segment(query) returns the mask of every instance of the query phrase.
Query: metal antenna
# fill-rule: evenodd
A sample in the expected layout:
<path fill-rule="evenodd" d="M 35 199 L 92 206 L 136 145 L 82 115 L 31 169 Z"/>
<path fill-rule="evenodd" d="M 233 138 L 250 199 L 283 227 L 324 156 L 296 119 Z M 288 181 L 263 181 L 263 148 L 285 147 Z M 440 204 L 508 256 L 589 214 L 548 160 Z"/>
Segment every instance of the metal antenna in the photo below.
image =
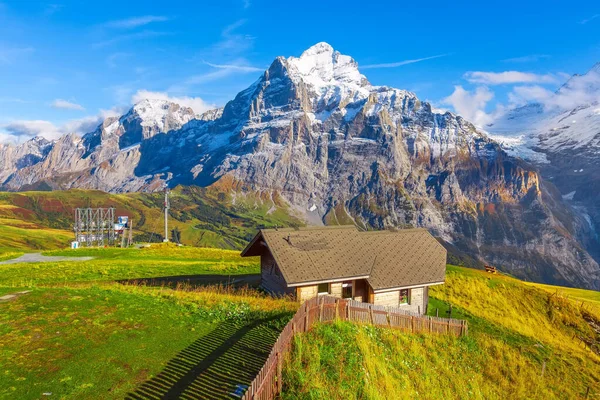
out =
<path fill-rule="evenodd" d="M 169 196 L 170 192 L 168 186 L 166 186 L 165 189 L 164 211 L 164 231 L 165 233 L 163 242 L 169 242 L 168 233 L 168 211 L 170 208 Z"/>

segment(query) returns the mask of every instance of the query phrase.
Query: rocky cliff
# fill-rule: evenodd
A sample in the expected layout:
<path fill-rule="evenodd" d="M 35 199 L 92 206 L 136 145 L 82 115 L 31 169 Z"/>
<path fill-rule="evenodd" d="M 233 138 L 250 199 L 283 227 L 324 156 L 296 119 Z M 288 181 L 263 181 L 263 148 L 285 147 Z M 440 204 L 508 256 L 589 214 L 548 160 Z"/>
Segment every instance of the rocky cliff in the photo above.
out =
<path fill-rule="evenodd" d="M 542 281 L 599 288 L 598 274 L 600 267 L 577 238 L 584 236 L 587 225 L 563 200 L 557 190 L 540 177 L 534 166 L 508 154 L 495 142 L 463 118 L 448 112 L 441 115 L 408 91 L 370 84 L 353 59 L 320 42 L 297 57 L 277 58 L 257 81 L 240 93 L 222 109 L 195 117 L 192 111 L 169 103 L 151 101 L 138 104 L 124 117 L 106 120 L 97 130 L 81 138 L 66 136 L 51 144 L 22 168 L 13 167 L 16 157 L 1 160 L 14 171 L 2 180 L 5 189 L 17 190 L 43 183 L 54 188 L 95 188 L 113 192 L 157 190 L 163 185 L 220 185 L 232 194 L 259 193 L 263 199 L 280 198 L 310 223 L 344 224 L 353 223 L 365 229 L 412 226 L 427 227 L 455 253 L 495 264 L 519 276 Z M 140 112 L 149 107 L 160 112 Z"/>

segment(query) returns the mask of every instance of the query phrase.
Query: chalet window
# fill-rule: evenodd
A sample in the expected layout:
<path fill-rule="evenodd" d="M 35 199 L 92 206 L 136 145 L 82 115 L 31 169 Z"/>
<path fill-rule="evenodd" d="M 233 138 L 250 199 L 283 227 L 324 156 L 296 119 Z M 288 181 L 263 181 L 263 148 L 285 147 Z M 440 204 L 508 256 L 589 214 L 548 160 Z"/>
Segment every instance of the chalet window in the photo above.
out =
<path fill-rule="evenodd" d="M 330 291 L 330 287 L 329 283 L 322 283 L 318 285 L 318 294 L 329 294 Z"/>
<path fill-rule="evenodd" d="M 409 294 L 410 295 L 409 289 L 401 289 L 400 292 L 399 304 L 409 304 L 410 300 Z"/>
<path fill-rule="evenodd" d="M 348 298 L 352 298 L 353 294 L 353 282 L 351 281 L 346 281 L 342 283 L 342 298 L 346 299 Z"/>

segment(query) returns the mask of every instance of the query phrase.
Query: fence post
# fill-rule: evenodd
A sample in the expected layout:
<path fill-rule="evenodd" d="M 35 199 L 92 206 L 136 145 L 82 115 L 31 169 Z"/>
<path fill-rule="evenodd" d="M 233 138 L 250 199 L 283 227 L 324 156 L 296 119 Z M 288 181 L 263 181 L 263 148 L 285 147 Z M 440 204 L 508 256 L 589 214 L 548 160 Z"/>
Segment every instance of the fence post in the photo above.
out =
<path fill-rule="evenodd" d="M 346 302 L 346 320 L 350 321 L 350 302 L 348 302 L 350 301 Z"/>
<path fill-rule="evenodd" d="M 277 386 L 276 386 L 278 395 L 282 390 L 282 365 L 281 354 L 279 351 L 277 354 L 276 352 L 277 364 Z"/>
<path fill-rule="evenodd" d="M 324 298 L 325 297 L 321 297 L 319 307 L 319 322 L 322 322 L 323 316 Z"/>
<path fill-rule="evenodd" d="M 336 298 L 335 303 L 335 311 L 334 320 L 337 320 L 339 317 L 339 299 Z"/>
<path fill-rule="evenodd" d="M 411 332 L 415 333 L 413 332 L 415 332 L 414 327 L 414 316 L 411 315 Z"/>
<path fill-rule="evenodd" d="M 388 308 L 388 311 L 386 313 L 386 317 L 388 324 L 388 326 L 391 328 L 392 327 L 391 322 L 391 318 L 390 313 Z"/>
<path fill-rule="evenodd" d="M 374 324 L 373 310 L 371 305 L 369 305 L 369 312 L 370 322 L 373 326 Z"/>
<path fill-rule="evenodd" d="M 428 317 L 429 325 L 428 323 L 429 329 L 430 334 L 432 331 L 432 327 L 433 323 L 432 322 L 432 318 L 430 317 Z"/>
<path fill-rule="evenodd" d="M 305 302 L 305 317 L 304 332 L 308 332 L 309 328 L 308 326 L 309 320 L 309 307 L 308 302 L 309 301 Z"/>

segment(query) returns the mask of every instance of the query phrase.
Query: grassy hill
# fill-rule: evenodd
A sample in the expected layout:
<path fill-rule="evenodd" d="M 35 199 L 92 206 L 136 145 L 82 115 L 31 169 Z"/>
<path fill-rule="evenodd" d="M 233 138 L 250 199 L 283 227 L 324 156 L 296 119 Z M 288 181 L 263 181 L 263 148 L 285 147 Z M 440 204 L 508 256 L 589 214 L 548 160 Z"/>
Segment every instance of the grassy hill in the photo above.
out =
<path fill-rule="evenodd" d="M 196 286 L 200 283 L 249 283 L 259 270 L 258 259 L 240 259 L 238 251 L 156 245 L 149 248 L 56 250 L 43 253 L 54 256 L 92 256 L 92 261 L 61 261 L 39 264 L 0 264 L 0 295 L 30 291 L 0 304 L 0 398 L 37 399 L 44 393 L 67 399 L 150 398 L 170 395 L 224 398 L 239 384 L 248 384 L 260 368 L 276 338 L 299 304 L 285 299 L 273 299 L 250 288 L 225 286 Z M 429 314 L 445 316 L 452 304 L 452 316 L 469 320 L 469 336 L 461 338 L 408 333 L 345 323 L 325 324 L 297 338 L 284 372 L 285 399 L 385 399 L 407 397 L 432 399 L 579 398 L 598 398 L 600 393 L 600 358 L 596 353 L 599 336 L 592 326 L 600 321 L 600 293 L 527 283 L 502 275 L 491 275 L 481 271 L 449 266 L 446 284 L 432 288 Z"/>
<path fill-rule="evenodd" d="M 0 399 L 38 399 L 49 393 L 52 398 L 69 399 L 161 398 L 168 394 L 173 398 L 204 395 L 210 398 L 225 398 L 239 384 L 248 384 L 261 367 L 280 331 L 297 307 L 296 303 L 283 299 L 273 299 L 251 288 L 222 286 L 259 271 L 257 259 L 241 259 L 237 251 L 180 247 L 160 244 L 145 249 L 107 249 L 51 251 L 49 255 L 94 256 L 92 261 L 63 261 L 35 264 L 23 263 L 0 265 L 0 295 L 17 294 L 16 298 L 0 301 Z M 198 282 L 223 282 L 220 286 L 194 286 L 185 282 L 192 277 Z M 144 278 L 163 278 L 146 284 L 138 282 Z"/>
<path fill-rule="evenodd" d="M 432 399 L 489 399 L 558 398 L 565 399 L 586 398 L 600 398 L 600 358 L 597 353 L 600 336 L 590 323 L 600 326 L 600 294 L 596 292 L 525 283 L 510 277 L 449 266 L 446 284 L 432 288 L 429 314 L 444 316 L 452 304 L 452 316 L 469 320 L 469 336 L 461 338 L 408 334 L 397 331 L 343 323 L 324 325 L 297 338 L 285 374 L 285 399 L 386 399 L 402 397 Z"/>
<path fill-rule="evenodd" d="M 161 242 L 164 234 L 162 210 L 164 195 L 160 193 L 139 193 L 113 194 L 90 190 L 68 190 L 70 191 L 0 193 L 0 258 L 2 250 L 8 248 L 27 250 L 64 248 L 74 238 L 72 233 L 74 209 L 80 207 L 115 207 L 117 215 L 129 215 L 134 227 L 134 240 L 142 242 Z M 260 195 L 231 197 L 223 182 L 219 185 L 207 188 L 191 187 L 179 187 L 172 190 L 169 218 L 169 228 L 180 230 L 182 243 L 196 246 L 241 249 L 256 232 L 257 227 L 288 226 L 299 226 L 303 222 L 293 217 L 286 204 L 274 196 L 264 197 Z"/>
<path fill-rule="evenodd" d="M 127 215 L 133 220 L 135 237 L 141 241 L 162 240 L 162 195 L 142 193 L 116 195 L 93 191 L 0 193 L 0 261 L 18 256 L 24 252 L 43 249 L 48 256 L 94 256 L 92 261 L 82 261 L 0 265 L 0 295 L 30 291 L 0 304 L 0 398 L 34 399 L 51 392 L 55 397 L 79 399 L 121 398 L 129 394 L 142 398 L 209 393 L 208 398 L 223 398 L 239 383 L 249 383 L 262 364 L 278 334 L 298 304 L 285 299 L 273 299 L 253 289 L 196 285 L 226 283 L 255 284 L 258 260 L 239 258 L 239 252 L 215 248 L 240 249 L 260 226 L 301 224 L 276 197 L 229 198 L 224 187 L 203 188 L 175 188 L 168 223 L 182 232 L 183 243 L 214 248 L 192 248 L 161 245 L 140 249 L 93 249 L 63 250 L 72 239 L 72 210 L 77 207 L 116 207 L 118 215 Z M 600 296 L 598 292 L 522 282 L 508 276 L 449 266 L 446 285 L 431 288 L 429 314 L 445 316 L 452 306 L 452 317 L 468 319 L 470 336 L 462 338 L 420 335 L 344 323 L 323 325 L 297 338 L 285 372 L 285 399 L 386 399 L 402 397 L 495 399 L 516 398 L 600 398 Z"/>

